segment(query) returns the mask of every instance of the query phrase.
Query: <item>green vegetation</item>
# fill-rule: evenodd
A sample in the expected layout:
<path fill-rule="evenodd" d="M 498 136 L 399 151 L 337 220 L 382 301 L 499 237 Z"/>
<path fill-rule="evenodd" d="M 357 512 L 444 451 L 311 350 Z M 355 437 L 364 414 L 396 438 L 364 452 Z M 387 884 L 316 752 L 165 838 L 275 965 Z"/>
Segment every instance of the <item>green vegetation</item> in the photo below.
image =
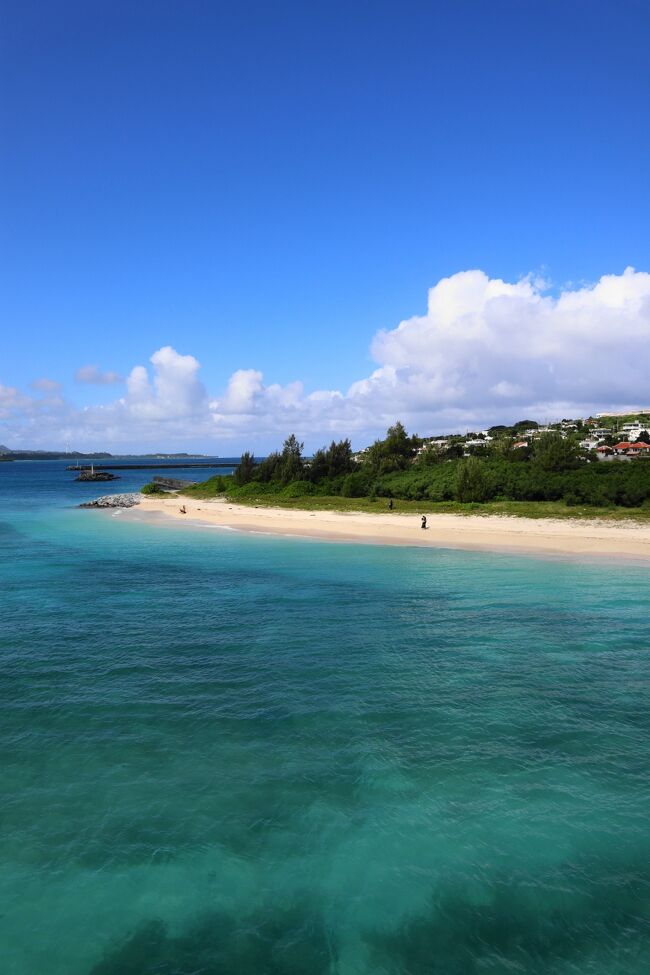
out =
<path fill-rule="evenodd" d="M 631 413 L 626 415 L 606 416 L 602 416 L 598 418 L 598 425 L 603 428 L 607 427 L 613 431 L 618 430 L 624 425 L 638 421 L 643 425 L 650 425 L 650 413 Z"/>
<path fill-rule="evenodd" d="M 462 503 L 483 502 L 488 499 L 490 492 L 490 485 L 485 464 L 475 457 L 470 457 L 458 463 L 455 477 L 454 490 L 455 500 Z"/>
<path fill-rule="evenodd" d="M 144 485 L 141 489 L 141 493 L 148 495 L 166 495 L 169 493 L 162 487 L 156 483 L 151 482 Z"/>
<path fill-rule="evenodd" d="M 511 427 L 494 427 L 486 434 L 450 437 L 437 444 L 407 433 L 401 422 L 389 428 L 386 436 L 355 457 L 348 439 L 332 443 L 309 458 L 303 457 L 303 446 L 292 434 L 281 447 L 257 465 L 251 454 L 244 454 L 233 476 L 216 476 L 182 493 L 202 499 L 221 495 L 240 503 L 304 508 L 367 511 L 386 510 L 389 498 L 395 511 L 452 511 L 456 513 L 524 515 L 538 517 L 593 517 L 650 519 L 650 462 L 644 459 L 622 462 L 601 463 L 578 446 L 586 431 L 583 421 L 566 421 L 555 430 L 538 433 L 536 422 L 525 420 Z M 529 430 L 527 445 L 519 447 L 522 430 Z"/>

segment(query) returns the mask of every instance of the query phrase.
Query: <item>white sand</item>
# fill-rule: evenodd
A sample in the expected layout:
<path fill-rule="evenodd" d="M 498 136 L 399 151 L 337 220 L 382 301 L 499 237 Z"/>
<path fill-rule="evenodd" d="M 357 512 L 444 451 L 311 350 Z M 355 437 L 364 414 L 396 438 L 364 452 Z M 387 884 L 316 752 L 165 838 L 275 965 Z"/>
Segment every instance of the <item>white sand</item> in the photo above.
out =
<path fill-rule="evenodd" d="M 139 513 L 157 513 L 197 525 L 201 524 L 234 528 L 238 530 L 384 544 L 393 544 L 576 555 L 615 556 L 650 559 L 650 526 L 628 522 L 610 522 L 599 520 L 568 520 L 536 519 L 500 516 L 465 516 L 450 514 L 427 514 L 429 529 L 422 531 L 418 514 L 313 511 L 237 505 L 220 499 L 206 501 L 174 497 L 169 499 L 145 498 L 139 507 L 125 512 L 125 516 L 137 517 Z M 182 504 L 186 507 L 187 515 L 180 514 Z"/>

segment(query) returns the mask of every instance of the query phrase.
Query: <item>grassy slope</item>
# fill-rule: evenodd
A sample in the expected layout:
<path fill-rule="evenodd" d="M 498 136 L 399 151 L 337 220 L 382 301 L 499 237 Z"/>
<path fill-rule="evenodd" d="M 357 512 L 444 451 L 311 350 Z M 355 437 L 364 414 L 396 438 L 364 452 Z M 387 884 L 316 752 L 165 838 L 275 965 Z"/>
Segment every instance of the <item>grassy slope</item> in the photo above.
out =
<path fill-rule="evenodd" d="M 603 508 L 588 506 L 567 506 L 563 501 L 549 502 L 502 501 L 478 503 L 415 501 L 395 499 L 393 511 L 397 513 L 423 514 L 449 513 L 463 515 L 503 515 L 534 518 L 597 519 L 620 522 L 650 522 L 650 507 L 630 508 L 611 507 Z M 278 492 L 262 489 L 255 492 L 249 484 L 243 492 L 234 487 L 225 493 L 217 490 L 209 481 L 183 491 L 184 495 L 200 499 L 224 497 L 235 503 L 253 506 L 263 506 L 302 510 L 326 510 L 348 512 L 388 513 L 387 502 L 383 497 L 374 501 L 367 498 L 349 498 L 338 496 L 329 496 L 306 495 L 302 497 L 287 497 L 282 491 Z"/>

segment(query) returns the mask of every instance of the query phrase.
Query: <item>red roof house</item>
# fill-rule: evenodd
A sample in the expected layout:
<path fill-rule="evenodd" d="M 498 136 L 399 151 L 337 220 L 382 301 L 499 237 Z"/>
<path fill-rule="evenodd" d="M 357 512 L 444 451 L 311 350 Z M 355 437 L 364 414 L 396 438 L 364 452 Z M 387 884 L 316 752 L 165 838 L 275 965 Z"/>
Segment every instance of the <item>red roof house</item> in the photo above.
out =
<path fill-rule="evenodd" d="M 635 455 L 645 450 L 650 450 L 650 445 L 642 441 L 638 441 L 636 442 L 620 442 L 613 447 L 614 451 L 631 455 Z"/>

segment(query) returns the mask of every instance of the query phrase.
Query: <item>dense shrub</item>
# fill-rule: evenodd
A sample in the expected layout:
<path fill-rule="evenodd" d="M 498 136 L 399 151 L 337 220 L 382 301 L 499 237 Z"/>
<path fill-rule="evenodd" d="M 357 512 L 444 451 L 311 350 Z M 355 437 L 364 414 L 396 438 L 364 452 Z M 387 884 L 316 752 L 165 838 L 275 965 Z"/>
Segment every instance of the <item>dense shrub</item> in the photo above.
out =
<path fill-rule="evenodd" d="M 151 482 L 144 485 L 141 489 L 141 493 L 148 495 L 162 495 L 168 493 L 158 484 Z"/>
<path fill-rule="evenodd" d="M 237 498 L 248 499 L 252 499 L 277 493 L 278 489 L 277 485 L 253 481 L 241 486 L 236 486 L 231 484 L 227 490 L 228 496 L 236 500 Z"/>
<path fill-rule="evenodd" d="M 490 495 L 489 479 L 486 470 L 486 465 L 476 458 L 470 457 L 458 463 L 455 486 L 455 500 L 462 502 L 481 502 L 487 500 Z"/>
<path fill-rule="evenodd" d="M 497 455 L 488 459 L 469 458 L 459 461 L 450 461 L 429 466 L 413 465 L 410 470 L 384 475 L 378 480 L 378 492 L 381 496 L 408 499 L 428 499 L 435 502 L 454 500 L 466 503 L 496 499 L 526 501 L 554 501 L 569 499 L 571 504 L 598 506 L 638 506 L 650 497 L 650 462 L 636 461 L 628 463 L 583 463 L 574 468 L 562 471 L 545 470 L 535 463 L 522 463 L 518 455 L 509 460 Z"/>
<path fill-rule="evenodd" d="M 359 471 L 348 474 L 343 481 L 341 490 L 341 494 L 346 497 L 366 497 L 370 486 L 370 478 L 366 473 Z"/>
<path fill-rule="evenodd" d="M 315 494 L 315 487 L 311 482 L 303 480 L 298 480 L 292 482 L 284 487 L 281 492 L 283 497 L 290 498 L 298 498 L 307 495 L 311 495 Z"/>

